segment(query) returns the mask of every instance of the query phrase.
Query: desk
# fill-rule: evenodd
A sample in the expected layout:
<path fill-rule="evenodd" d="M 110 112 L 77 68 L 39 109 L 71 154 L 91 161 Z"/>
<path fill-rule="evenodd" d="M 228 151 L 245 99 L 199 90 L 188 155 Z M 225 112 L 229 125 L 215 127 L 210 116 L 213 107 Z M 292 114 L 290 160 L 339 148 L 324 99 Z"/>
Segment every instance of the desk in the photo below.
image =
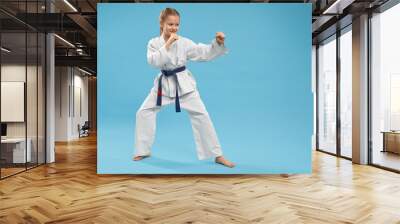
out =
<path fill-rule="evenodd" d="M 20 163 L 31 162 L 31 143 L 32 143 L 30 138 L 27 139 L 28 144 L 25 152 L 25 138 L 8 138 L 4 139 L 1 139 L 2 150 L 1 155 L 6 161 L 6 162 L 13 163 Z M 27 161 L 24 160 L 27 158 Z"/>
<path fill-rule="evenodd" d="M 390 152 L 398 154 L 400 154 L 400 131 L 395 131 L 397 132 L 391 131 L 385 131 L 380 133 L 383 133 L 383 148 L 382 152 Z"/>

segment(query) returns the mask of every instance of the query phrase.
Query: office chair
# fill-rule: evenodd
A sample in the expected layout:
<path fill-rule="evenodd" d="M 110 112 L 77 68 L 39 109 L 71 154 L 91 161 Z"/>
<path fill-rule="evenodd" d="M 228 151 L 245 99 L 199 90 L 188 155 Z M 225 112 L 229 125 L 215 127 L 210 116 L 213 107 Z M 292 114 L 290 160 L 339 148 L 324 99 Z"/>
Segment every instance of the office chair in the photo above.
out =
<path fill-rule="evenodd" d="M 86 137 L 90 134 L 88 133 L 90 128 L 89 121 L 85 121 L 84 125 L 80 127 L 79 123 L 78 126 L 79 134 L 79 138 L 82 137 Z"/>

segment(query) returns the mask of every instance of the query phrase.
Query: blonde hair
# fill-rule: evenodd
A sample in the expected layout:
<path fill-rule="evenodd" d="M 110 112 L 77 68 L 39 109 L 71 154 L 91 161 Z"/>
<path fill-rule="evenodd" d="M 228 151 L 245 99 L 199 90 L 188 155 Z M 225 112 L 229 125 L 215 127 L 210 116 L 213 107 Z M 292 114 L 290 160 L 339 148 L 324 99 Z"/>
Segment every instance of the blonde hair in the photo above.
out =
<path fill-rule="evenodd" d="M 180 15 L 178 11 L 176 9 L 172 8 L 165 8 L 165 9 L 161 11 L 159 18 L 160 24 L 160 34 L 162 34 L 163 28 L 163 24 L 165 20 L 168 16 L 173 15 L 180 17 Z"/>

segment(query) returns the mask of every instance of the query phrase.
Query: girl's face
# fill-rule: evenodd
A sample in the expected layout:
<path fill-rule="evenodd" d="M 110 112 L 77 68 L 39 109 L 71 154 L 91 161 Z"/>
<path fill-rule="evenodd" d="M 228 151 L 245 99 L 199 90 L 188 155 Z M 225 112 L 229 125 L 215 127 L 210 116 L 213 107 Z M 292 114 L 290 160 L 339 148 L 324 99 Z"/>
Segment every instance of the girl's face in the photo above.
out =
<path fill-rule="evenodd" d="M 167 37 L 169 37 L 171 33 L 177 33 L 179 29 L 179 24 L 180 20 L 179 16 L 175 15 L 169 15 L 167 17 L 162 25 L 164 35 Z"/>

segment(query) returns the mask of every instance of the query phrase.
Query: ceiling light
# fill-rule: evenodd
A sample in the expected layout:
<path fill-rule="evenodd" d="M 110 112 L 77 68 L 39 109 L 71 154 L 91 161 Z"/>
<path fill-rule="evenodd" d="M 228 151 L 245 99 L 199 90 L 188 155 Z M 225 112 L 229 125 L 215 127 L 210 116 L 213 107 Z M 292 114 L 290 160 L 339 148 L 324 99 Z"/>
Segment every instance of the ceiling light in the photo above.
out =
<path fill-rule="evenodd" d="M 89 75 L 92 76 L 92 74 L 87 71 L 82 69 L 78 67 L 78 71 L 79 70 L 84 73 Z"/>
<path fill-rule="evenodd" d="M 343 13 L 343 9 L 344 9 L 354 2 L 356 0 L 337 0 L 325 10 L 324 11 L 322 14 L 339 14 Z"/>
<path fill-rule="evenodd" d="M 12 51 L 6 48 L 2 47 L 1 46 L 1 51 L 3 51 L 7 53 L 10 53 Z"/>
<path fill-rule="evenodd" d="M 78 11 L 72 4 L 67 1 L 69 0 L 64 0 L 64 1 L 73 11 L 78 12 Z"/>
<path fill-rule="evenodd" d="M 68 45 L 74 48 L 75 48 L 75 45 L 74 45 L 65 39 L 60 36 L 56 34 L 54 34 L 56 37 Z"/>

